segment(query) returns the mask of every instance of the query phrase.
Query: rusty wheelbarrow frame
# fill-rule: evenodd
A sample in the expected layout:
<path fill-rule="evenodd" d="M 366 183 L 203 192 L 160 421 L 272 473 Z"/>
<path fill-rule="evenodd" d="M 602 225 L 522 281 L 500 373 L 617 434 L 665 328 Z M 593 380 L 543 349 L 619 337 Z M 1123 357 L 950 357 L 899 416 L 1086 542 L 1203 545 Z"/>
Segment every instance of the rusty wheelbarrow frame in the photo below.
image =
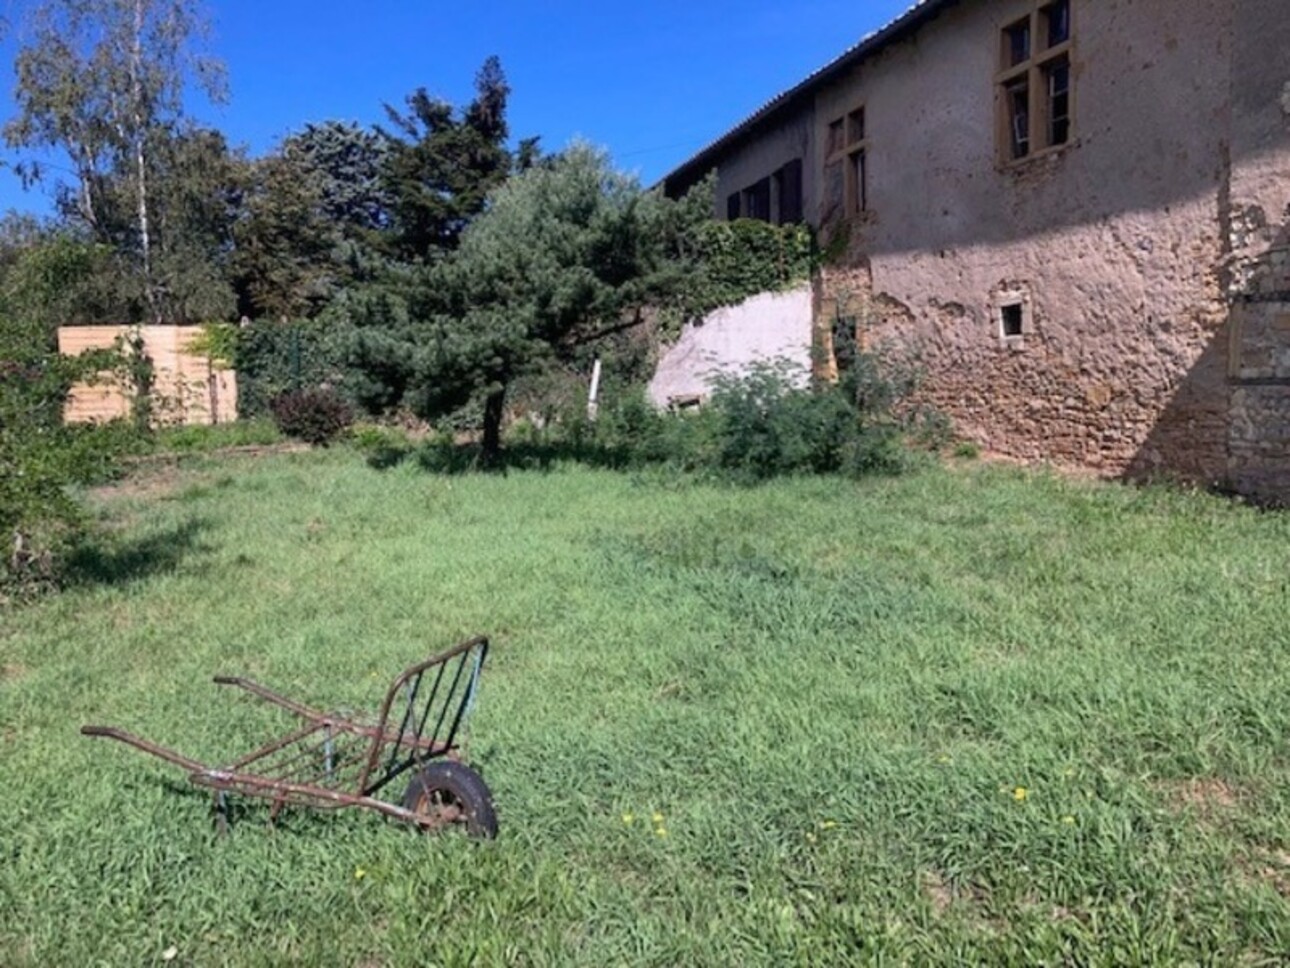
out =
<path fill-rule="evenodd" d="M 190 783 L 213 791 L 218 826 L 227 829 L 227 793 L 272 800 L 272 819 L 287 805 L 329 810 L 350 807 L 367 808 L 427 830 L 461 822 L 472 836 L 494 837 L 498 828 L 490 793 L 481 777 L 458 759 L 459 741 L 474 703 L 490 641 L 481 635 L 400 672 L 389 688 L 374 723 L 318 710 L 282 696 L 253 681 L 238 677 L 215 676 L 216 684 L 239 688 L 301 719 L 301 727 L 224 766 L 215 768 L 115 727 L 84 726 L 82 734 L 118 740 L 188 771 Z M 416 770 L 400 804 L 377 796 L 397 779 Z"/>

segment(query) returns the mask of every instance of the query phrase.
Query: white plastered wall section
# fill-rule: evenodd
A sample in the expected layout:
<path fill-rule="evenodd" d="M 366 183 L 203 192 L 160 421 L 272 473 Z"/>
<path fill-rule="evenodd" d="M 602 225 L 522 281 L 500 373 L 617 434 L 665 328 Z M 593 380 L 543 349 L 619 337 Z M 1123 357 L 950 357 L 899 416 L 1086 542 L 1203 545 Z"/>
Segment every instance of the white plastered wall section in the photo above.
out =
<path fill-rule="evenodd" d="M 735 375 L 746 372 L 751 365 L 760 362 L 786 361 L 804 382 L 809 378 L 811 362 L 813 302 L 811 286 L 805 285 L 789 291 L 758 295 L 737 306 L 717 310 L 701 323 L 687 325 L 676 343 L 665 351 L 648 389 L 649 399 L 658 407 L 682 406 L 701 401 L 711 393 L 713 374 L 720 373 Z"/>

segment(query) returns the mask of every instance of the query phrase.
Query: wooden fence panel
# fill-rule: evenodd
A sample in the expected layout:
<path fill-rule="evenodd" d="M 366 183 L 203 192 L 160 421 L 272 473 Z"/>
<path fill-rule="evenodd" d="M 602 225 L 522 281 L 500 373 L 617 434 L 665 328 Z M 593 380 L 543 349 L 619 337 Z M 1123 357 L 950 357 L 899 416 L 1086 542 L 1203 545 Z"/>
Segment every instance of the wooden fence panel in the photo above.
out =
<path fill-rule="evenodd" d="M 154 423 L 161 425 L 207 425 L 237 420 L 237 375 L 231 370 L 213 367 L 204 356 L 188 352 L 187 347 L 204 332 L 200 326 L 76 326 L 59 328 L 59 352 L 72 357 L 95 349 L 110 349 L 122 338 L 137 332 L 142 339 L 144 352 L 154 365 L 153 407 Z M 68 423 L 101 422 L 128 417 L 131 411 L 130 395 L 115 374 L 105 373 L 98 380 L 72 387 L 63 416 Z"/>

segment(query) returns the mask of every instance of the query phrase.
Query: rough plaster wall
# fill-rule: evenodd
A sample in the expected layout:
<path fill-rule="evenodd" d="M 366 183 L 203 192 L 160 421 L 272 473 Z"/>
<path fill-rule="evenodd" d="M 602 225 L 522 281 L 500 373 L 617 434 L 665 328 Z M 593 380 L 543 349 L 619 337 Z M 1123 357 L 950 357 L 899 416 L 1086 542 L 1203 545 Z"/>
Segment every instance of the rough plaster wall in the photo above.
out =
<path fill-rule="evenodd" d="M 812 133 L 813 119 L 808 109 L 791 116 L 780 125 L 742 146 L 723 159 L 719 167 L 716 191 L 716 215 L 725 219 L 728 196 L 749 188 L 761 180 L 770 176 L 789 162 L 799 159 L 803 161 L 803 199 L 808 200 L 814 197 L 816 177 Z"/>
<path fill-rule="evenodd" d="M 809 370 L 811 361 L 812 289 L 806 286 L 788 292 L 761 294 L 735 307 L 719 310 L 697 325 L 686 326 L 679 340 L 664 353 L 648 390 L 649 399 L 657 406 L 666 407 L 675 400 L 707 396 L 711 389 L 711 374 L 715 372 L 740 373 L 754 362 L 788 359 L 799 365 L 804 376 Z"/>
<path fill-rule="evenodd" d="M 867 338 L 915 344 L 928 371 L 927 397 L 954 417 L 961 432 L 994 450 L 1022 457 L 1095 467 L 1109 473 L 1172 473 L 1214 481 L 1227 475 L 1227 317 L 1222 274 L 1227 244 L 1219 217 L 1228 152 L 1232 4 L 1201 0 L 1076 0 L 1074 143 L 1064 151 L 1011 168 L 997 164 L 993 90 L 1001 28 L 1031 8 L 1024 0 L 955 6 L 928 28 L 867 63 L 861 72 L 819 94 L 816 139 L 829 120 L 864 102 L 869 132 L 869 213 L 850 222 L 848 254 L 824 279 L 824 307 L 841 299 L 868 327 Z M 1029 307 L 1024 338 L 1001 339 L 997 306 L 1007 294 L 1021 295 Z M 829 211 L 830 200 L 816 195 L 816 212 Z"/>

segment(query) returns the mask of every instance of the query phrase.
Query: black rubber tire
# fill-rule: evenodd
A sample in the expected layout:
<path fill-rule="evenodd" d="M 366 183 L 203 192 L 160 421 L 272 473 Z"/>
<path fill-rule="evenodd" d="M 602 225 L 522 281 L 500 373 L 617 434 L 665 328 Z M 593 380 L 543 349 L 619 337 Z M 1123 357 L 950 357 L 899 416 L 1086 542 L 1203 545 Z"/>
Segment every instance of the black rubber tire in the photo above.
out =
<path fill-rule="evenodd" d="M 461 817 L 456 822 L 464 825 L 469 836 L 479 839 L 494 839 L 498 833 L 498 823 L 489 789 L 480 775 L 469 767 L 457 762 L 442 760 L 427 764 L 410 782 L 403 799 L 403 807 L 415 813 L 426 812 L 428 802 L 454 805 L 460 808 Z"/>

